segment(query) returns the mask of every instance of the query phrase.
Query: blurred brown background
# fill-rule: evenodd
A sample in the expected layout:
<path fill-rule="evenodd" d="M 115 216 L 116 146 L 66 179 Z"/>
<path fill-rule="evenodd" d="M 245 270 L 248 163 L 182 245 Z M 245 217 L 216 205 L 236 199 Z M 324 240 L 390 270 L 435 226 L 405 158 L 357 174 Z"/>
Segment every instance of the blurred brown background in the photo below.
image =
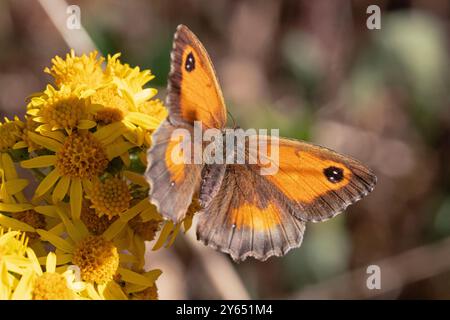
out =
<path fill-rule="evenodd" d="M 179 23 L 187 24 L 201 39 L 214 61 L 229 109 L 241 127 L 279 128 L 281 135 L 315 142 L 353 156 L 368 164 L 377 174 L 379 183 L 372 194 L 336 218 L 320 224 L 308 224 L 303 245 L 282 258 L 273 258 L 263 264 L 252 260 L 236 265 L 227 257 L 197 245 L 189 237 L 179 236 L 174 249 L 149 254 L 149 267 L 162 267 L 163 273 L 158 284 L 161 298 L 411 298 L 450 299 L 450 83 L 449 60 L 450 2 L 446 0 L 386 1 L 204 1 L 196 0 L 174 1 L 75 1 L 43 0 L 39 1 L 3 0 L 0 5 L 0 115 L 24 114 L 26 96 L 43 89 L 50 77 L 42 72 L 54 55 L 64 55 L 69 51 L 68 43 L 74 45 L 78 54 L 94 45 L 104 54 L 122 52 L 122 61 L 152 70 L 156 77 L 150 84 L 160 90 L 159 97 L 164 98 L 173 32 Z M 83 30 L 68 30 L 65 26 L 68 4 L 80 6 Z M 381 290 L 368 290 L 366 268 L 373 263 L 381 267 Z M 376 3 L 381 9 L 381 30 L 368 30 L 366 7 Z"/>

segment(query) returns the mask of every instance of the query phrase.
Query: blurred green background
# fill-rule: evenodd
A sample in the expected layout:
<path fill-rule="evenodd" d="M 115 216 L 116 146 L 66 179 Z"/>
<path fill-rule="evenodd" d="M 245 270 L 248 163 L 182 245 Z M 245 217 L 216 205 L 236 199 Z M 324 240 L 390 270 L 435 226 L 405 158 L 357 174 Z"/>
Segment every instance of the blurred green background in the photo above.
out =
<path fill-rule="evenodd" d="M 179 23 L 185 24 L 198 35 L 211 55 L 230 111 L 241 127 L 279 128 L 282 136 L 309 140 L 352 156 L 367 164 L 376 172 L 379 182 L 372 194 L 334 219 L 320 224 L 308 224 L 303 245 L 282 258 L 273 258 L 263 263 L 251 260 L 237 265 L 226 257 L 206 248 L 195 248 L 183 237 L 178 238 L 175 249 L 149 255 L 150 265 L 162 268 L 164 272 L 159 284 L 160 298 L 241 298 L 242 294 L 221 270 L 236 272 L 245 294 L 252 298 L 409 298 L 450 299 L 450 85 L 449 54 L 450 4 L 449 0 L 371 1 L 224 1 L 185 0 L 181 1 L 55 1 L 1 0 L 0 8 L 0 115 L 24 114 L 26 96 L 43 89 L 51 78 L 42 72 L 55 55 L 63 55 L 70 50 L 61 32 L 68 16 L 65 10 L 68 4 L 80 6 L 82 26 L 102 54 L 121 52 L 123 61 L 151 70 L 157 76 L 149 85 L 158 88 L 160 98 L 164 99 L 173 33 Z M 369 290 L 366 286 L 366 267 L 372 264 L 380 265 L 382 290 Z M 381 9 L 381 30 L 370 30 L 366 27 L 367 7 L 376 3 Z M 67 38 L 83 39 L 82 30 L 65 30 Z M 209 263 L 218 264 L 216 275 L 204 275 Z M 51 15 L 63 17 L 60 22 L 52 22 Z"/>

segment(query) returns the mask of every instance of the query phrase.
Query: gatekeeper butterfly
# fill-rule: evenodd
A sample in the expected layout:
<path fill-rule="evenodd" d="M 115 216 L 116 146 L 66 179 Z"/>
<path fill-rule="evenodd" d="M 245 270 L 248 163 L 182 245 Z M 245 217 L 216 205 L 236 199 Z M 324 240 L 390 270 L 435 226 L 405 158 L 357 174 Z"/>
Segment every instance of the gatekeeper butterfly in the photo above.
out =
<path fill-rule="evenodd" d="M 178 142 L 170 137 L 176 129 L 183 128 L 192 132 L 194 128 L 194 121 L 200 121 L 204 129 L 216 128 L 224 132 L 227 119 L 227 112 L 221 90 L 211 61 L 205 49 L 196 36 L 185 25 L 179 25 L 175 34 L 172 53 L 166 105 L 169 111 L 168 117 L 152 136 L 152 146 L 148 153 L 148 165 L 145 175 L 150 185 L 150 200 L 164 217 L 178 223 L 183 219 L 194 197 L 198 197 L 201 208 L 198 213 L 197 238 L 206 245 L 230 254 L 235 261 L 243 260 L 250 256 L 263 261 L 272 256 L 282 256 L 291 249 L 301 245 L 306 222 L 323 221 L 333 217 L 372 191 L 376 183 L 376 177 L 371 170 L 358 161 L 325 148 L 305 142 L 281 138 L 277 139 L 279 154 L 278 172 L 271 175 L 262 175 L 260 170 L 263 164 L 231 164 L 179 163 L 174 161 L 171 156 Z"/>

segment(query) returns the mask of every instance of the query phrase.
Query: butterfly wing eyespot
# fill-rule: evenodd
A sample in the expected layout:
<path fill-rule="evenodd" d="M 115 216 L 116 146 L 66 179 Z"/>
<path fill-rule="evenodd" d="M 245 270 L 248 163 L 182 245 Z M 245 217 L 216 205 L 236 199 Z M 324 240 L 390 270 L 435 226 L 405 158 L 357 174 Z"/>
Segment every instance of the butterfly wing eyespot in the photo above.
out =
<path fill-rule="evenodd" d="M 322 170 L 325 176 L 328 180 L 329 181 L 333 183 L 337 183 L 343 180 L 344 178 L 344 173 L 343 175 L 344 170 L 335 166 L 330 166 Z"/>
<path fill-rule="evenodd" d="M 193 52 L 189 52 L 185 60 L 184 67 L 187 72 L 192 72 L 195 68 L 195 59 L 193 54 L 191 53 Z"/>

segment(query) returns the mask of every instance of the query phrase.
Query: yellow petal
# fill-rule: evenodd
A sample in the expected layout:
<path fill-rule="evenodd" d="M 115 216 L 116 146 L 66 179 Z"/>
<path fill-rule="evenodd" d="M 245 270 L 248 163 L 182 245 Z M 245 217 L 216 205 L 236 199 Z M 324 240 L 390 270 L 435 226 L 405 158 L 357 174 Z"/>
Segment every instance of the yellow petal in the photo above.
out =
<path fill-rule="evenodd" d="M 180 229 L 181 223 L 178 223 L 175 227 L 175 229 L 173 231 L 170 239 L 166 246 L 166 248 L 167 248 L 171 247 L 175 240 L 178 234 Z"/>
<path fill-rule="evenodd" d="M 16 172 L 14 164 L 12 159 L 8 153 L 2 153 L 1 157 L 2 163 L 2 165 L 1 166 L 4 171 L 5 176 L 6 180 L 10 180 L 18 178 L 17 172 Z"/>
<path fill-rule="evenodd" d="M 52 131 L 51 129 L 49 130 L 41 130 L 40 133 L 44 136 L 51 138 L 58 141 L 59 142 L 64 143 L 66 136 L 63 132 L 59 131 Z M 39 127 L 43 127 L 45 126 L 41 126 Z"/>
<path fill-rule="evenodd" d="M 42 146 L 47 149 L 51 151 L 57 152 L 61 149 L 62 145 L 61 143 L 56 140 L 31 132 L 29 132 L 28 135 L 31 140 L 37 144 Z"/>
<path fill-rule="evenodd" d="M 36 232 L 40 235 L 42 239 L 51 243 L 52 244 L 57 248 L 63 251 L 68 253 L 72 253 L 74 249 L 73 245 L 71 244 L 67 241 L 58 236 L 57 236 L 50 232 L 42 229 L 37 229 Z"/>
<path fill-rule="evenodd" d="M 93 135 L 104 144 L 106 144 L 110 143 L 116 139 L 125 132 L 126 129 L 124 125 L 120 122 L 115 122 L 113 123 L 105 126 L 97 130 Z"/>
<path fill-rule="evenodd" d="M 126 152 L 135 146 L 131 143 L 126 141 L 121 141 L 123 142 L 115 143 L 111 144 L 106 147 L 106 151 L 108 159 L 109 160 L 113 159 L 113 158 L 117 157 Z"/>
<path fill-rule="evenodd" d="M 71 262 L 73 257 L 73 255 L 71 254 L 63 253 L 65 254 L 60 253 L 56 254 L 56 266 L 65 265 Z M 40 265 L 46 265 L 47 261 L 47 256 L 41 256 L 43 257 L 39 257 L 38 260 Z"/>
<path fill-rule="evenodd" d="M 186 216 L 182 223 L 183 223 L 183 228 L 185 233 L 191 228 L 193 220 L 193 215 L 189 215 L 187 216 Z"/>
<path fill-rule="evenodd" d="M 127 221 L 131 220 L 133 218 L 138 214 L 151 205 L 148 199 L 146 198 L 142 200 L 137 204 L 123 213 L 120 217 L 120 220 Z"/>
<path fill-rule="evenodd" d="M 13 145 L 13 149 L 16 150 L 16 149 L 20 149 L 28 147 L 27 143 L 24 141 L 20 141 L 18 142 Z"/>
<path fill-rule="evenodd" d="M 120 157 L 122 161 L 124 164 L 124 166 L 128 168 L 131 165 L 130 156 L 128 152 L 126 152 L 122 154 L 121 153 Z"/>
<path fill-rule="evenodd" d="M 151 206 L 143 211 L 140 215 L 142 222 L 146 222 L 152 220 L 161 221 L 162 219 L 161 215 L 158 213 L 156 207 L 153 205 L 151 205 Z"/>
<path fill-rule="evenodd" d="M 103 291 L 103 295 L 105 299 L 110 300 L 128 300 L 128 298 L 125 294 L 120 286 L 114 281 L 109 281 Z"/>
<path fill-rule="evenodd" d="M 53 187 L 58 180 L 60 176 L 60 175 L 57 169 L 55 169 L 49 173 L 41 182 L 35 191 L 35 197 L 39 197 L 43 195 L 49 190 Z"/>
<path fill-rule="evenodd" d="M 7 181 L 5 183 L 6 192 L 11 195 L 13 195 L 23 190 L 29 183 L 29 181 L 25 179 L 15 179 Z"/>
<path fill-rule="evenodd" d="M 32 298 L 32 288 L 33 274 L 32 269 L 29 269 L 20 279 L 16 287 L 12 296 L 11 297 L 12 300 L 31 300 Z"/>
<path fill-rule="evenodd" d="M 158 128 L 161 122 L 160 119 L 156 118 L 149 115 L 137 112 L 131 112 L 126 115 L 125 119 L 145 129 L 150 130 Z"/>
<path fill-rule="evenodd" d="M 160 249 L 164 244 L 172 231 L 174 227 L 174 226 L 173 222 L 169 220 L 169 221 L 166 222 L 163 228 L 160 233 L 159 237 L 152 249 L 154 251 Z"/>
<path fill-rule="evenodd" d="M 103 236 L 104 238 L 108 240 L 112 240 L 116 235 L 120 233 L 127 224 L 127 222 L 120 219 L 117 219 L 114 223 L 109 226 L 107 230 L 104 231 Z"/>
<path fill-rule="evenodd" d="M 54 234 L 55 235 L 59 235 L 65 232 L 65 226 L 62 222 L 60 223 L 59 223 L 50 229 L 48 231 Z"/>
<path fill-rule="evenodd" d="M 138 284 L 150 287 L 154 285 L 154 281 L 153 280 L 146 277 L 145 276 L 132 271 L 121 267 L 119 267 L 117 271 L 121 276 L 122 280 L 126 281 L 131 283 Z"/>
<path fill-rule="evenodd" d="M 140 174 L 128 170 L 124 170 L 126 171 L 123 171 L 123 175 L 132 182 L 136 184 L 140 185 L 144 187 L 148 187 L 149 185 L 145 178 Z"/>
<path fill-rule="evenodd" d="M 56 264 L 59 265 L 64 265 L 72 261 L 73 257 L 73 255 L 71 254 L 58 254 Z"/>
<path fill-rule="evenodd" d="M 7 212 L 20 212 L 33 209 L 33 207 L 31 204 L 23 203 L 19 204 L 9 203 L 0 203 L 0 211 Z"/>
<path fill-rule="evenodd" d="M 50 217 L 54 217 L 54 218 L 58 217 L 55 206 L 48 205 L 44 205 L 42 206 L 38 206 L 34 207 L 34 210 L 37 212 Z"/>
<path fill-rule="evenodd" d="M 25 223 L 13 218 L 7 216 L 2 214 L 0 214 L 0 225 L 7 228 L 10 228 L 14 230 L 18 230 L 26 232 L 35 232 L 35 229 L 31 226 Z"/>
<path fill-rule="evenodd" d="M 147 154 L 144 152 L 139 152 L 139 154 L 138 155 L 141 162 L 144 166 L 147 166 Z"/>
<path fill-rule="evenodd" d="M 27 251 L 26 249 L 28 259 L 32 262 L 31 266 L 35 272 L 39 275 L 42 275 L 43 273 L 38 259 L 36 256 L 35 252 L 31 248 L 27 248 Z"/>
<path fill-rule="evenodd" d="M 87 228 L 84 223 L 80 220 L 74 220 L 72 221 L 75 227 L 79 233 L 82 239 L 88 236 L 89 234 L 89 232 Z"/>
<path fill-rule="evenodd" d="M 82 203 L 82 187 L 81 180 L 78 178 L 73 178 L 71 183 L 70 190 L 70 202 L 72 218 L 78 220 L 80 219 Z"/>
<path fill-rule="evenodd" d="M 46 272 L 53 273 L 55 272 L 56 268 L 56 263 L 57 259 L 55 254 L 52 252 L 51 252 L 47 255 L 46 264 Z"/>
<path fill-rule="evenodd" d="M 26 113 L 29 115 L 33 116 L 37 116 L 38 114 L 41 110 L 40 109 L 36 109 L 32 108 L 34 109 L 28 109 Z"/>
<path fill-rule="evenodd" d="M 84 120 L 80 120 L 77 126 L 78 129 L 85 129 L 87 130 L 95 127 L 97 124 L 96 122 L 91 120 L 86 120 L 86 119 Z"/>
<path fill-rule="evenodd" d="M 54 204 L 56 204 L 64 199 L 64 198 L 68 191 L 70 183 L 71 180 L 69 176 L 62 176 L 62 177 L 57 184 L 53 192 L 52 196 L 52 200 Z"/>
<path fill-rule="evenodd" d="M 134 95 L 134 99 L 137 103 L 138 104 L 142 102 L 144 102 L 150 99 L 155 96 L 158 92 L 158 90 L 154 88 L 147 88 L 141 91 L 140 91 Z"/>
<path fill-rule="evenodd" d="M 82 187 L 85 193 L 87 193 L 91 191 L 92 189 L 92 182 L 88 179 L 82 179 Z"/>
<path fill-rule="evenodd" d="M 94 284 L 88 283 L 86 285 L 86 290 L 89 297 L 94 300 L 103 300 L 102 298 L 97 292 L 93 285 Z"/>
<path fill-rule="evenodd" d="M 21 162 L 21 166 L 24 168 L 41 168 L 53 166 L 56 164 L 56 156 L 54 155 L 47 155 L 43 156 L 39 156 L 28 160 L 25 160 Z"/>
<path fill-rule="evenodd" d="M 74 240 L 74 242 L 78 242 L 82 240 L 83 236 L 81 234 L 74 225 L 69 219 L 65 213 L 62 207 L 58 206 L 57 206 L 56 210 L 58 214 L 65 226 L 68 234 L 70 238 Z"/>
<path fill-rule="evenodd" d="M 139 126 L 136 130 L 137 140 L 137 145 L 140 146 L 144 143 L 144 136 L 146 131 L 144 131 L 144 129 L 140 127 Z"/>
<path fill-rule="evenodd" d="M 120 262 L 123 263 L 136 263 L 137 261 L 136 257 L 130 254 L 119 254 Z"/>

